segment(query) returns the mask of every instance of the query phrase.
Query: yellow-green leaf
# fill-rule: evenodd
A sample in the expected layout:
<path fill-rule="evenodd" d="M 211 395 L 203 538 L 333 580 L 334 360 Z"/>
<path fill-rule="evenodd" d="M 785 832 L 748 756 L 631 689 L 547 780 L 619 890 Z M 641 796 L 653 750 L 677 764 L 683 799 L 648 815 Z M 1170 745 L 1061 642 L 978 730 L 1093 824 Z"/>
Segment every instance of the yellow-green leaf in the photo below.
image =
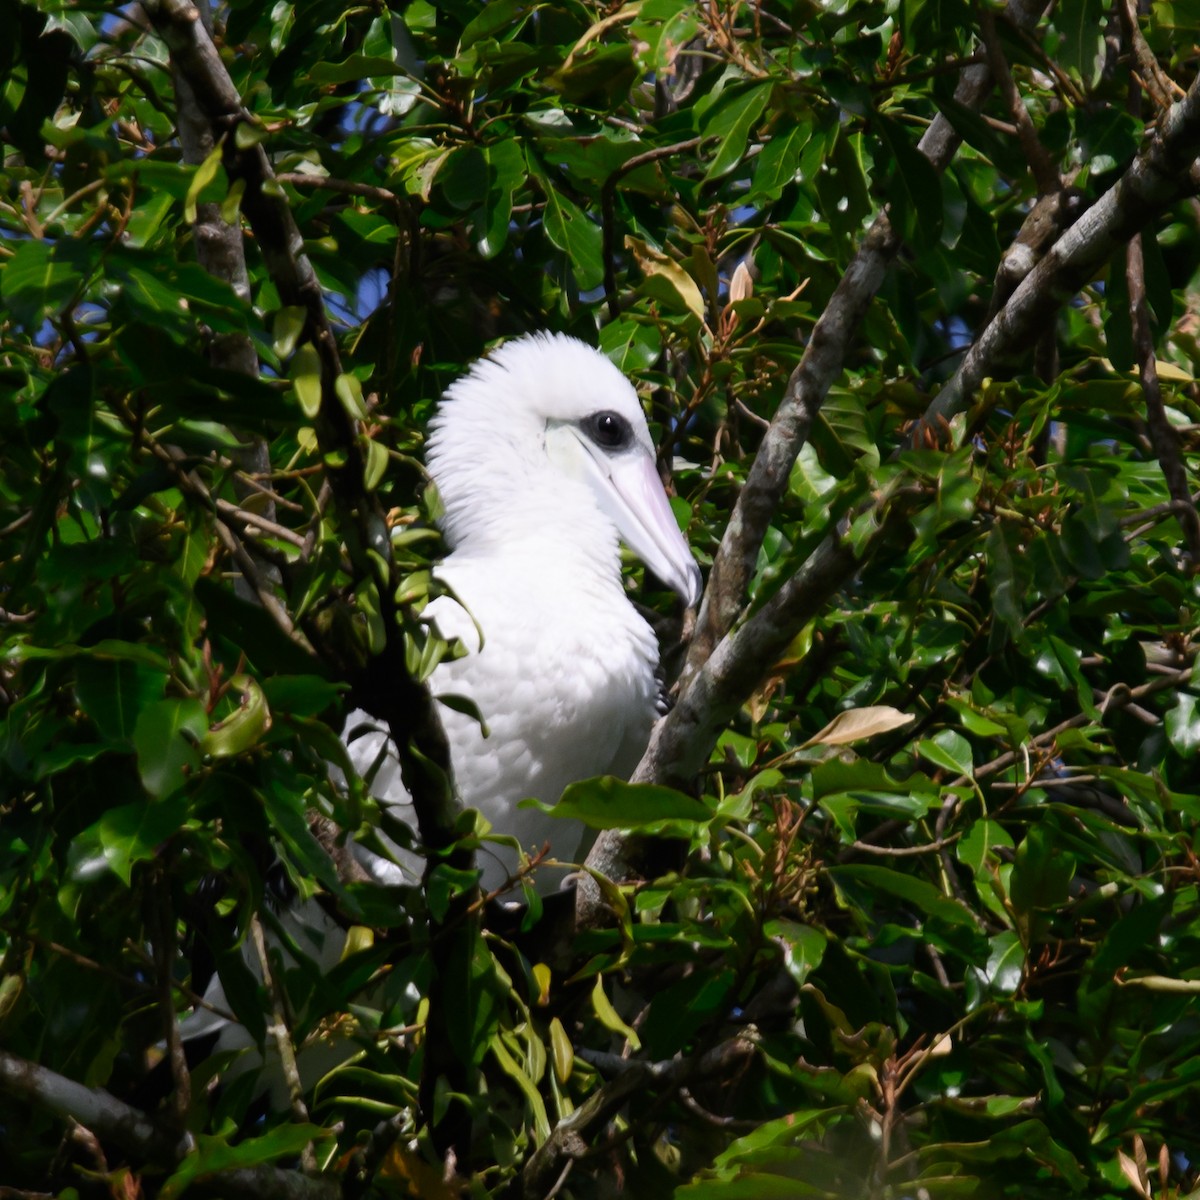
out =
<path fill-rule="evenodd" d="M 308 311 L 301 306 L 285 306 L 275 313 L 272 329 L 273 335 L 273 350 L 280 359 L 287 359 L 294 353 L 298 341 L 304 329 Z"/>
<path fill-rule="evenodd" d="M 305 416 L 313 419 L 319 411 L 321 402 L 321 368 L 319 356 L 315 347 L 310 342 L 300 346 L 292 360 L 290 372 L 290 377 L 297 400 Z"/>
<path fill-rule="evenodd" d="M 559 1018 L 554 1016 L 550 1023 L 549 1029 L 552 1063 L 555 1076 L 560 1084 L 567 1083 L 572 1073 L 574 1058 L 573 1047 Z"/>
<path fill-rule="evenodd" d="M 689 312 L 703 323 L 705 310 L 704 299 L 696 282 L 682 267 L 665 253 L 636 238 L 626 236 L 625 245 L 632 253 L 639 268 L 645 277 L 645 290 L 649 294 L 680 311 Z"/>
<path fill-rule="evenodd" d="M 366 458 L 364 472 L 364 485 L 367 491 L 372 491 L 377 487 L 384 477 L 388 462 L 388 456 L 386 448 L 379 442 L 368 439 L 366 443 Z"/>
<path fill-rule="evenodd" d="M 214 180 L 221 165 L 222 157 L 221 145 L 218 145 L 196 169 L 185 200 L 185 219 L 190 225 L 196 222 L 196 209 L 199 196 L 205 187 Z"/>
<path fill-rule="evenodd" d="M 335 391 L 345 410 L 353 419 L 364 420 L 368 415 L 359 380 L 355 376 L 344 373 L 339 375 L 335 381 Z"/>
<path fill-rule="evenodd" d="M 594 1011 L 601 1024 L 607 1029 L 624 1037 L 635 1052 L 641 1049 L 641 1043 L 636 1031 L 622 1020 L 605 993 L 602 976 L 597 975 L 591 997 Z"/>

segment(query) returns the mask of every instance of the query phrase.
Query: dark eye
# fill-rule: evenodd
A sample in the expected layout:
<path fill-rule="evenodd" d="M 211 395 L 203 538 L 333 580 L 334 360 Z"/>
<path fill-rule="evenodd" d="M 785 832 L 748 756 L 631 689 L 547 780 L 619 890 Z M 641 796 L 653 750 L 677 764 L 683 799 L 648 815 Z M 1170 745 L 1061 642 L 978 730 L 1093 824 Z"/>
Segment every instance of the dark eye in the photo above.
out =
<path fill-rule="evenodd" d="M 601 411 L 584 419 L 582 426 L 585 432 L 598 445 L 607 449 L 621 449 L 632 442 L 632 430 L 628 422 L 619 414 L 609 411 Z"/>

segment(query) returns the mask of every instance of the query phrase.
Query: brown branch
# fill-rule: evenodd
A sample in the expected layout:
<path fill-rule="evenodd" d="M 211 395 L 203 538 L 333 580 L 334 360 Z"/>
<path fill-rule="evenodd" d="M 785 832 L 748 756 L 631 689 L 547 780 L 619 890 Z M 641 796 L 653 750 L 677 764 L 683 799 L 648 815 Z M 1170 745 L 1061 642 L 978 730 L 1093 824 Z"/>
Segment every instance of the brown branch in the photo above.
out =
<path fill-rule="evenodd" d="M 400 205 L 402 198 L 388 189 L 358 182 L 302 172 L 282 172 L 275 176 L 277 182 L 301 189 L 327 190 L 335 193 L 358 196 L 392 206 Z"/>
<path fill-rule="evenodd" d="M 683 674 L 685 684 L 695 675 L 733 624 L 741 608 L 765 532 L 787 488 L 792 467 L 828 391 L 842 369 L 851 344 L 901 244 L 886 209 L 878 214 L 842 277 L 812 333 L 800 363 L 790 377 L 781 402 L 759 448 L 716 554 Z M 940 113 L 921 138 L 918 148 L 939 171 L 945 169 L 962 142 L 945 116 Z M 974 64 L 963 71 L 954 95 L 958 103 L 978 109 L 992 85 L 991 71 L 985 64 Z M 1028 27 L 1038 22 L 1047 0 L 1009 0 L 1006 10 L 1017 27 Z"/>
<path fill-rule="evenodd" d="M 455 848 L 461 807 L 453 786 L 448 742 L 430 690 L 408 672 L 402 612 L 395 602 L 398 583 L 385 514 L 377 494 L 365 488 L 366 438 L 336 393 L 343 366 L 316 272 L 303 250 L 303 239 L 261 141 L 264 131 L 242 105 L 240 95 L 190 0 L 142 0 L 143 8 L 170 51 L 172 62 L 188 83 L 204 116 L 222 135 L 223 165 L 231 182 L 242 185 L 241 210 L 252 229 L 262 258 L 284 305 L 302 308 L 306 315 L 303 340 L 315 350 L 320 368 L 320 403 L 313 422 L 340 531 L 358 582 L 377 611 L 384 640 L 361 666 L 325 647 L 327 655 L 353 683 L 354 701 L 387 725 L 424 844 L 434 851 Z M 431 991 L 430 1031 L 421 1086 L 421 1106 L 432 1122 L 439 1081 L 444 1078 L 452 1093 L 469 1093 L 473 1089 L 471 1064 L 459 1060 L 446 1026 L 452 999 L 447 993 L 456 937 L 434 944 L 435 976 Z M 471 1139 L 467 1106 L 453 1103 L 434 1129 L 434 1141 L 443 1152 L 456 1148 L 465 1159 Z M 451 923 L 470 906 L 472 895 L 468 890 L 452 901 L 442 923 Z M 470 850 L 454 849 L 448 857 L 452 867 L 469 869 L 474 859 Z M 438 861 L 431 855 L 427 871 Z"/>
<path fill-rule="evenodd" d="M 1126 277 L 1133 345 L 1137 360 L 1151 444 L 1157 457 L 1189 549 L 1194 567 L 1200 570 L 1200 517 L 1193 503 L 1179 435 L 1167 417 L 1157 368 L 1155 340 L 1146 288 L 1144 249 L 1140 231 L 1131 238 L 1126 251 Z M 1131 79 L 1127 104 L 1133 115 L 1141 117 L 1142 100 L 1139 84 Z M 1126 4 L 1123 8 L 1127 37 L 1136 43 L 1140 36 L 1135 13 Z M 1149 52 L 1142 38 L 1143 51 Z"/>
<path fill-rule="evenodd" d="M 233 559 L 250 589 L 281 631 L 307 654 L 313 654 L 313 649 L 302 632 L 296 629 L 290 615 L 277 596 L 274 588 L 261 577 L 259 566 L 240 539 L 217 514 L 223 501 L 217 501 L 197 474 L 183 466 L 186 455 L 179 448 L 165 445 L 143 431 L 143 442 L 157 458 L 169 468 L 181 488 L 204 503 L 213 512 L 213 527 L 219 541 Z M 121 418 L 131 429 L 135 424 L 132 414 L 122 405 Z"/>
<path fill-rule="evenodd" d="M 154 873 L 153 887 L 147 902 L 149 925 L 152 932 L 155 969 L 160 1014 L 163 1020 L 167 1055 L 173 1082 L 170 1114 L 173 1127 L 181 1131 L 187 1128 L 187 1121 L 191 1105 L 191 1082 L 173 998 L 173 971 L 177 949 L 177 936 L 174 911 L 168 877 L 161 866 Z"/>
<path fill-rule="evenodd" d="M 1200 77 L 1196 78 L 1185 97 L 1164 115 L 1154 136 L 1112 188 L 1070 226 L 1023 281 L 967 353 L 954 376 L 943 387 L 914 429 L 911 439 L 915 445 L 925 429 L 936 428 L 967 408 L 979 385 L 1013 355 L 1035 341 L 1038 334 L 1079 291 L 1102 271 L 1110 258 L 1140 230 L 1179 199 L 1194 192 L 1200 179 L 1195 160 L 1200 149 Z"/>
<path fill-rule="evenodd" d="M 1134 347 L 1136 352 L 1150 438 L 1186 539 L 1193 564 L 1200 568 L 1200 516 L 1193 502 L 1178 434 L 1167 417 L 1157 370 L 1154 341 L 1146 290 L 1142 235 L 1138 232 L 1128 243 L 1126 259 L 1126 273 Z"/>
<path fill-rule="evenodd" d="M 855 573 L 884 536 L 886 526 L 883 522 L 859 552 L 848 546 L 837 530 L 826 537 L 776 593 L 720 643 L 712 655 L 683 687 L 674 707 L 656 726 L 632 781 L 685 783 L 701 771 L 720 732 L 800 630 Z M 625 880 L 637 873 L 638 840 L 618 830 L 602 830 L 587 857 L 587 866 L 610 879 Z M 604 921 L 606 908 L 598 887 L 590 877 L 583 877 L 576 888 L 576 920 L 581 927 L 593 927 Z"/>
<path fill-rule="evenodd" d="M 979 19 L 987 60 L 998 90 L 1012 117 L 1018 138 L 1040 195 L 1047 195 L 1061 189 L 1062 181 L 1051 157 L 1039 138 L 1030 115 L 1017 88 L 1008 63 L 1001 46 L 995 15 L 985 4 L 979 7 Z"/>
<path fill-rule="evenodd" d="M 221 516 L 237 521 L 242 525 L 252 527 L 303 550 L 306 544 L 306 537 L 259 514 L 240 507 L 219 497 L 214 499 L 214 507 Z"/>
<path fill-rule="evenodd" d="M 360 681 L 363 705 L 386 721 L 399 753 L 405 784 L 413 798 L 424 843 L 438 849 L 452 844 L 459 807 L 449 786 L 449 751 L 429 690 L 411 679 L 405 667 L 402 633 L 393 600 L 394 588 L 389 569 L 392 559 L 385 518 L 377 496 L 364 486 L 364 441 L 336 393 L 335 384 L 342 372 L 340 357 L 315 270 L 301 248 L 303 240 L 259 138 L 262 129 L 244 109 L 235 86 L 190 0 L 145 0 L 143 7 L 171 52 L 172 60 L 187 81 L 205 118 L 223 134 L 223 164 L 231 180 L 243 182 L 242 211 L 254 232 L 260 252 L 285 304 L 304 308 L 306 315 L 305 337 L 316 349 L 321 365 L 321 403 L 314 425 L 328 465 L 326 471 L 350 558 L 360 577 L 376 580 L 387 639 L 383 652 L 369 662 Z"/>
<path fill-rule="evenodd" d="M 174 1169 L 195 1148 L 191 1133 L 179 1136 L 164 1129 L 145 1113 L 124 1103 L 101 1088 L 88 1088 L 57 1073 L 0 1049 L 0 1091 L 76 1124 L 101 1141 L 117 1147 L 141 1164 Z M 267 1166 L 221 1171 L 194 1179 L 189 1189 L 203 1195 L 219 1196 L 233 1200 L 340 1200 L 340 1189 L 333 1180 L 312 1179 L 296 1171 Z"/>
<path fill-rule="evenodd" d="M 1122 0 L 1120 11 L 1126 37 L 1132 50 L 1138 70 L 1138 77 L 1157 108 L 1165 110 L 1171 106 L 1174 87 L 1173 81 L 1166 75 L 1140 29 L 1135 0 Z"/>
<path fill-rule="evenodd" d="M 906 857 L 938 852 L 955 843 L 961 838 L 963 834 L 956 834 L 924 845 L 895 847 L 878 845 L 858 840 L 851 843 L 839 857 L 839 862 L 847 861 L 853 857 L 852 851 L 886 857 Z"/>
<path fill-rule="evenodd" d="M 263 928 L 258 916 L 254 914 L 250 921 L 250 935 L 271 1007 L 271 1023 L 267 1030 L 268 1036 L 273 1040 L 287 1085 L 292 1116 L 300 1124 L 308 1123 L 309 1115 L 303 1097 L 303 1089 L 297 1063 L 295 1048 L 286 1014 L 284 998 L 271 964 Z M 302 1155 L 306 1169 L 311 1170 L 313 1164 L 311 1144 Z"/>
<path fill-rule="evenodd" d="M 191 1150 L 193 1143 L 190 1134 L 179 1135 L 164 1129 L 143 1112 L 128 1105 L 102 1089 L 89 1088 L 37 1064 L 27 1061 L 0 1049 L 0 1089 L 11 1098 L 37 1105 L 63 1119 L 76 1121 L 104 1140 L 141 1159 L 163 1164 L 175 1164 Z"/>

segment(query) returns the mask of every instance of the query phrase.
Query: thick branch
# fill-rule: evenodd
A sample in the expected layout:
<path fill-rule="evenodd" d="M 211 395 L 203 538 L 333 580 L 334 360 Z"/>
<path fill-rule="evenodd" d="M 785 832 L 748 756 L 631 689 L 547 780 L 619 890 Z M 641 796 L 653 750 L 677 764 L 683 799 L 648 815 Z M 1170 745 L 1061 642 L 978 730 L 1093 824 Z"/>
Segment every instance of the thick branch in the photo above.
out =
<path fill-rule="evenodd" d="M 703 664 L 737 617 L 767 528 L 787 488 L 791 469 L 828 391 L 841 370 L 865 314 L 901 244 L 886 208 L 875 218 L 815 327 L 801 361 L 791 376 L 782 401 L 761 444 L 731 516 L 714 561 L 683 676 L 685 684 Z M 939 171 L 946 167 L 962 142 L 945 116 L 940 113 L 920 140 L 919 149 Z M 954 95 L 958 104 L 979 108 L 992 85 L 991 71 L 984 63 L 964 68 Z M 1035 24 L 1046 7 L 1045 0 L 1010 0 L 1005 10 L 1016 27 L 1028 28 Z"/>
<path fill-rule="evenodd" d="M 190 1151 L 193 1142 L 189 1133 L 182 1136 L 164 1130 L 144 1113 L 126 1104 L 102 1089 L 89 1088 L 41 1066 L 0 1050 L 0 1089 L 10 1096 L 46 1110 L 65 1120 L 72 1120 L 84 1126 L 101 1139 L 144 1161 L 173 1165 Z"/>
<path fill-rule="evenodd" d="M 675 782 L 684 785 L 702 769 L 721 730 L 744 703 L 766 671 L 834 593 L 851 578 L 884 533 L 881 527 L 858 554 L 835 532 L 825 538 L 803 564 L 765 604 L 724 640 L 684 687 L 673 709 L 655 727 L 648 747 L 633 777 L 633 782 Z M 623 880 L 633 874 L 634 843 L 620 829 L 601 832 L 587 858 L 587 865 L 610 879 Z M 577 883 L 576 916 L 579 926 L 591 927 L 603 922 L 605 907 L 599 890 L 589 876 Z"/>
<path fill-rule="evenodd" d="M 1166 113 L 1156 134 L 1113 187 L 1065 231 L 1042 261 L 1030 272 L 968 352 L 954 377 L 946 384 L 924 414 L 923 425 L 935 427 L 965 409 L 982 380 L 998 372 L 1005 361 L 1031 343 L 1057 312 L 1102 271 L 1114 253 L 1142 228 L 1180 198 L 1196 191 L 1195 160 L 1200 148 L 1200 76 L 1185 96 Z"/>
<path fill-rule="evenodd" d="M 316 351 L 320 365 L 321 398 L 314 426 L 346 551 L 383 641 L 362 665 L 340 663 L 354 684 L 355 701 L 387 724 L 424 843 L 434 851 L 455 846 L 461 808 L 452 783 L 448 742 L 432 695 L 408 672 L 402 612 L 395 601 L 398 584 L 385 515 L 377 495 L 365 487 L 365 440 L 336 389 L 343 368 L 317 276 L 303 249 L 303 239 L 260 140 L 262 131 L 242 106 L 239 94 L 189 0 L 143 0 L 143 6 L 170 50 L 173 64 L 187 81 L 204 116 L 223 134 L 223 163 L 230 180 L 243 186 L 240 205 L 283 303 L 306 311 L 304 338 Z M 447 1031 L 448 1013 L 458 997 L 450 994 L 456 936 L 434 940 L 435 978 L 430 991 L 431 1010 L 420 1097 L 425 1118 L 433 1123 L 439 1080 L 445 1079 L 452 1094 L 471 1091 L 472 1067 L 458 1057 Z M 468 1112 L 462 1104 L 451 1104 L 433 1130 L 438 1149 L 467 1155 L 470 1138 Z M 471 914 L 471 892 L 457 896 L 443 917 L 447 925 Z M 470 869 L 473 857 L 469 850 L 455 850 L 450 857 L 451 866 Z"/>
<path fill-rule="evenodd" d="M 124 1103 L 104 1090 L 90 1088 L 0 1049 L 0 1091 L 86 1128 L 99 1139 L 116 1147 L 143 1166 L 176 1167 L 194 1148 L 190 1133 L 181 1137 L 162 1128 L 145 1113 Z M 225 1171 L 196 1179 L 191 1188 L 199 1194 L 227 1197 L 231 1200 L 339 1200 L 340 1190 L 334 1182 L 309 1178 L 297 1171 L 261 1166 Z"/>

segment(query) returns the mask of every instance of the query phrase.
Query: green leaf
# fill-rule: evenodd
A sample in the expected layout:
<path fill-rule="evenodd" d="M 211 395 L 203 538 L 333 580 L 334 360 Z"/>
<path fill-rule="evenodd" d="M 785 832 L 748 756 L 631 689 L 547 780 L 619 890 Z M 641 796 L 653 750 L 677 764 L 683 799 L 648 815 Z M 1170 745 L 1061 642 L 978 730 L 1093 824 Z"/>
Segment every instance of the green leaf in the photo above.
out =
<path fill-rule="evenodd" d="M 931 250 L 940 240 L 943 221 L 942 194 L 941 185 L 936 171 L 928 159 L 919 151 L 899 124 L 888 118 L 876 116 L 879 132 L 889 151 L 893 167 L 889 182 L 888 191 L 892 219 L 906 241 L 916 250 Z"/>
<path fill-rule="evenodd" d="M 554 245 L 566 253 L 579 287 L 584 290 L 596 287 L 601 283 L 603 276 L 602 247 L 602 232 L 576 205 L 558 192 L 549 182 L 544 182 L 546 201 L 544 219 L 547 236 Z"/>
<path fill-rule="evenodd" d="M 162 843 L 181 828 L 187 817 L 187 799 L 179 794 L 162 801 L 130 803 L 109 810 L 92 829 L 79 836 L 84 841 L 95 838 L 109 867 L 126 886 L 130 886 L 132 869 L 137 862 L 153 859 Z"/>
<path fill-rule="evenodd" d="M 1066 901 L 1076 865 L 1074 855 L 1061 844 L 1052 825 L 1039 821 L 1033 826 L 1017 848 L 1009 891 L 1014 906 L 1021 912 L 1030 912 L 1036 909 L 1054 909 Z"/>
<path fill-rule="evenodd" d="M 334 387 L 336 394 L 344 409 L 352 420 L 366 420 L 369 415 L 365 403 L 360 382 L 355 375 L 341 372 L 335 379 Z"/>
<path fill-rule="evenodd" d="M 231 677 L 230 688 L 240 696 L 240 703 L 234 713 L 208 728 L 201 740 L 200 748 L 203 754 L 215 758 L 230 757 L 241 753 L 258 743 L 271 726 L 271 712 L 264 693 L 257 680 L 245 673 Z"/>
<path fill-rule="evenodd" d="M 314 1140 L 329 1136 L 326 1130 L 316 1125 L 300 1123 L 284 1123 L 262 1136 L 244 1139 L 231 1146 L 226 1138 L 200 1135 L 195 1138 L 193 1148 L 161 1188 L 159 1194 L 166 1200 L 176 1200 L 193 1181 L 205 1176 L 218 1176 L 223 1172 L 249 1168 L 297 1155 Z"/>
<path fill-rule="evenodd" d="M 599 347 L 623 373 L 635 374 L 648 369 L 657 362 L 662 352 L 663 344 L 661 333 L 654 325 L 636 321 L 625 316 L 602 327 L 599 336 Z"/>
<path fill-rule="evenodd" d="M 706 183 L 730 172 L 743 157 L 751 140 L 751 132 L 761 118 L 770 99 L 774 82 L 753 83 L 744 89 L 727 88 L 722 94 L 719 102 L 707 111 L 700 127 L 703 137 L 720 139 L 717 150 L 703 178 Z"/>
<path fill-rule="evenodd" d="M 1020 985 L 1024 971 L 1025 953 L 1017 933 L 1009 930 L 990 938 L 990 950 L 986 968 L 987 981 L 994 992 L 1003 996 L 1013 996 Z"/>
<path fill-rule="evenodd" d="M 1055 12 L 1055 25 L 1062 37 L 1062 61 L 1067 68 L 1073 71 L 1088 90 L 1096 83 L 1104 62 L 1104 11 L 1103 0 L 1061 0 Z"/>
<path fill-rule="evenodd" d="M 197 219 L 197 205 L 201 194 L 207 186 L 215 180 L 222 163 L 222 147 L 218 144 L 196 168 L 186 195 L 184 215 L 187 222 L 194 225 Z"/>
<path fill-rule="evenodd" d="M 1173 708 L 1168 711 L 1165 718 L 1165 726 L 1168 739 L 1173 748 L 1185 759 L 1192 759 L 1200 750 L 1200 701 L 1193 693 L 1180 691 Z"/>
<path fill-rule="evenodd" d="M 273 324 L 273 351 L 282 360 L 289 358 L 295 351 L 297 343 L 305 327 L 307 319 L 307 310 L 299 306 L 285 306 L 275 312 Z"/>
<path fill-rule="evenodd" d="M 800 170 L 801 153 L 813 134 L 812 120 L 803 120 L 788 121 L 783 129 L 768 140 L 755 161 L 751 198 L 766 202 L 772 202 L 778 198 L 784 189 L 795 180 Z"/>
<path fill-rule="evenodd" d="M 161 671 L 128 658 L 81 658 L 76 668 L 76 693 L 81 706 L 93 720 L 103 735 L 111 741 L 127 744 L 131 742 L 139 714 L 147 704 L 163 697 L 168 677 Z"/>
<path fill-rule="evenodd" d="M 703 803 L 685 794 L 661 785 L 627 783 L 611 775 L 569 785 L 557 805 L 547 805 L 534 800 L 523 800 L 520 807 L 535 807 L 554 816 L 578 820 L 594 829 L 634 829 L 677 836 L 690 836 L 694 827 L 710 820 L 713 814 Z"/>
<path fill-rule="evenodd" d="M 208 733 L 208 721 L 203 705 L 195 699 L 167 699 L 144 705 L 137 718 L 133 733 L 133 742 L 143 785 L 150 795 L 162 799 L 185 785 L 189 775 L 199 768 L 201 760 L 199 746 Z"/>
<path fill-rule="evenodd" d="M 839 865 L 825 868 L 835 883 L 843 881 L 862 885 L 870 889 L 882 891 L 908 901 L 928 915 L 937 917 L 950 925 L 975 929 L 975 922 L 969 910 L 957 901 L 947 897 L 930 884 L 889 868 L 866 865 Z"/>
<path fill-rule="evenodd" d="M 970 744 L 962 735 L 951 729 L 944 729 L 935 735 L 933 739 L 924 739 L 918 742 L 915 748 L 917 752 L 935 765 L 951 772 L 958 776 L 972 777 L 974 772 L 973 757 Z"/>
<path fill-rule="evenodd" d="M 602 1026 L 626 1040 L 632 1050 L 636 1052 L 641 1049 L 641 1041 L 637 1032 L 623 1021 L 609 999 L 604 989 L 603 976 L 598 974 L 595 979 L 591 995 L 592 1008 Z"/>
<path fill-rule="evenodd" d="M 295 395 L 301 409 L 307 419 L 314 419 L 320 411 L 322 397 L 321 376 L 321 360 L 315 347 L 310 343 L 305 343 L 299 347 L 292 360 L 289 373 Z"/>
<path fill-rule="evenodd" d="M 35 331 L 46 314 L 65 307 L 81 288 L 80 270 L 77 251 L 69 244 L 53 244 L 40 240 L 32 239 L 17 243 L 13 254 L 4 264 L 0 277 L 0 299 L 16 321 Z"/>
<path fill-rule="evenodd" d="M 376 490 L 385 477 L 389 460 L 386 447 L 380 442 L 374 439 L 366 439 L 366 451 L 364 469 L 364 487 L 368 492 Z"/>

